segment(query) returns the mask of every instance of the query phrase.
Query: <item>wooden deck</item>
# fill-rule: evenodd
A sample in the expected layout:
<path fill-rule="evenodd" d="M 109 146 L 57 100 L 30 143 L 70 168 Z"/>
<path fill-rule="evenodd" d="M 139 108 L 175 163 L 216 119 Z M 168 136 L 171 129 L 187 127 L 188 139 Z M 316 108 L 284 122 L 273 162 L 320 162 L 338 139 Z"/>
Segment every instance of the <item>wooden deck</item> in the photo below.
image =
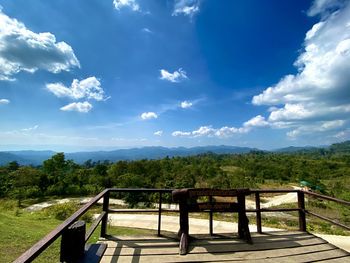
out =
<path fill-rule="evenodd" d="M 250 245 L 234 237 L 226 235 L 217 235 L 213 236 L 203 235 L 198 235 L 190 242 L 190 250 L 188 254 L 184 256 L 178 255 L 178 247 L 179 243 L 175 236 L 157 237 L 111 237 L 100 241 L 108 245 L 101 262 L 105 263 L 128 262 L 150 262 L 154 263 L 165 262 L 240 262 L 244 261 L 257 262 L 350 262 L 350 254 L 338 248 L 322 239 L 310 234 L 302 232 L 290 232 L 282 231 L 280 232 L 270 232 L 262 234 L 253 233 L 252 237 L 254 244 Z"/>

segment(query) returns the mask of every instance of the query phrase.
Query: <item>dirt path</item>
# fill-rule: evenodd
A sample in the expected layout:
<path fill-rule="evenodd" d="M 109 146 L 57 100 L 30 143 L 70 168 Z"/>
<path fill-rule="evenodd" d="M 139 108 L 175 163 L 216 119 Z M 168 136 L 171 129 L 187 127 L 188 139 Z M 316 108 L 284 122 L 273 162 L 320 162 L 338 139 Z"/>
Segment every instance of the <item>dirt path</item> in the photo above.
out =
<path fill-rule="evenodd" d="M 89 197 L 80 197 L 76 198 L 72 198 L 58 199 L 50 201 L 40 203 L 32 205 L 26 208 L 27 211 L 38 211 L 56 204 L 60 204 L 70 202 L 77 202 L 81 204 L 84 204 L 90 201 L 92 199 Z M 283 204 L 288 203 L 293 203 L 297 202 L 297 195 L 294 193 L 286 193 L 288 194 L 278 195 L 267 198 L 262 198 L 263 202 L 261 204 L 261 208 L 266 208 Z M 119 205 L 126 205 L 125 201 L 118 199 L 114 199 L 110 198 L 110 204 Z M 247 208 L 255 208 L 255 201 L 250 200 L 246 200 L 246 204 Z M 174 209 L 178 208 L 176 204 L 163 204 L 164 208 Z M 97 203 L 102 203 L 102 198 L 101 200 Z M 294 187 L 294 189 L 299 189 L 298 187 Z M 156 208 L 158 204 L 155 204 Z"/>
<path fill-rule="evenodd" d="M 39 211 L 45 208 L 49 207 L 53 205 L 61 204 L 71 202 L 76 202 L 80 204 L 84 204 L 89 202 L 92 199 L 89 197 L 81 197 L 77 198 L 73 198 L 57 199 L 32 205 L 28 207 L 27 207 L 24 209 L 30 212 Z M 126 203 L 122 200 L 118 199 L 114 199 L 110 198 L 109 201 L 110 204 L 115 205 L 119 205 L 126 206 Z M 102 199 L 98 201 L 99 205 L 103 203 L 103 199 Z"/>

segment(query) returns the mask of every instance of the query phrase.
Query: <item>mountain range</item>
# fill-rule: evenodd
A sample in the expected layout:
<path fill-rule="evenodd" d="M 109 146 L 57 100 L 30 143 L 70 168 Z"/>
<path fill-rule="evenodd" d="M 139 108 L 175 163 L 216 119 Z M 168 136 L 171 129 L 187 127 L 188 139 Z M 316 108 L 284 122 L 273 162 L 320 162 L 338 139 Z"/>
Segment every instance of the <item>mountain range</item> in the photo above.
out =
<path fill-rule="evenodd" d="M 148 147 L 125 149 L 121 149 L 110 151 L 101 151 L 81 152 L 65 153 L 66 159 L 70 159 L 78 163 L 83 163 L 90 159 L 93 161 L 102 161 L 107 160 L 111 161 L 126 160 L 151 159 L 159 159 L 167 156 L 171 157 L 178 156 L 188 156 L 206 153 L 210 152 L 218 154 L 232 154 L 247 153 L 253 150 L 257 150 L 257 149 L 246 147 L 227 146 L 221 145 L 223 146 L 208 146 L 187 148 L 183 147 L 170 148 L 162 147 Z M 51 151 L 2 151 L 0 154 L 0 165 L 4 165 L 11 161 L 16 161 L 22 165 L 40 165 L 43 161 L 48 159 L 57 152 Z"/>
<path fill-rule="evenodd" d="M 217 154 L 241 154 L 248 153 L 252 151 L 262 151 L 256 148 L 232 146 L 221 145 L 219 146 L 206 146 L 186 148 L 182 147 L 169 148 L 165 147 L 148 147 L 125 149 L 121 149 L 110 151 L 101 151 L 81 152 L 65 153 L 66 159 L 70 159 L 81 164 L 88 160 L 97 161 L 101 161 L 108 160 L 113 162 L 120 160 L 156 159 L 167 157 L 181 156 L 179 157 L 202 154 L 210 152 Z M 27 150 L 23 151 L 0 151 L 0 165 L 4 165 L 12 161 L 16 161 L 22 165 L 40 165 L 45 160 L 49 159 L 53 155 L 57 153 L 53 151 L 36 151 Z M 284 153 L 310 153 L 324 151 L 333 152 L 350 153 L 350 140 L 342 143 L 332 144 L 331 146 L 313 147 L 309 146 L 303 147 L 294 147 L 292 146 L 274 150 L 271 152 Z"/>

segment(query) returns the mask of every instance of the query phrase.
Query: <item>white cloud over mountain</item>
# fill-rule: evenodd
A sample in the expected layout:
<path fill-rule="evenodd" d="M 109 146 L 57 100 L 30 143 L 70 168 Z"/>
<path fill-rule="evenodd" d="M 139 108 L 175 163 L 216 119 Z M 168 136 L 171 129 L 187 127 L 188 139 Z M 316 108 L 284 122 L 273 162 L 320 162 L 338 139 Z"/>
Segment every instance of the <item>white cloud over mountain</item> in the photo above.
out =
<path fill-rule="evenodd" d="M 236 128 L 238 127 L 230 127 L 226 126 L 219 128 L 213 128 L 211 125 L 207 126 L 202 126 L 196 130 L 192 131 L 174 131 L 171 136 L 178 137 L 189 137 L 193 138 L 200 137 L 209 137 L 226 138 L 231 137 L 237 134 L 243 134 L 248 132 L 255 128 L 259 128 L 268 126 L 269 124 L 263 116 L 258 115 L 245 122 L 242 127 Z"/>
<path fill-rule="evenodd" d="M 172 136 L 177 137 L 184 137 L 191 136 L 191 132 L 174 131 L 172 134 Z"/>
<path fill-rule="evenodd" d="M 274 128 L 289 128 L 288 137 L 294 137 L 309 133 L 326 132 L 339 133 L 346 125 L 350 118 L 350 22 L 350 1 L 336 1 L 320 0 L 315 2 L 309 11 L 309 15 L 321 15 L 321 21 L 313 26 L 307 33 L 304 42 L 304 49 L 295 62 L 298 72 L 294 75 L 286 75 L 276 84 L 266 89 L 260 94 L 253 97 L 252 101 L 253 105 L 265 105 L 272 106 L 267 121 Z"/>
<path fill-rule="evenodd" d="M 53 73 L 58 73 L 62 71 L 68 71 L 75 67 L 80 67 L 80 63 L 76 57 L 71 46 L 64 42 L 57 42 L 55 35 L 49 32 L 37 33 L 30 31 L 24 24 L 13 18 L 9 17 L 0 10 L 0 80 L 14 80 L 13 76 L 21 71 L 24 71 L 32 73 L 38 70 L 46 70 Z"/>

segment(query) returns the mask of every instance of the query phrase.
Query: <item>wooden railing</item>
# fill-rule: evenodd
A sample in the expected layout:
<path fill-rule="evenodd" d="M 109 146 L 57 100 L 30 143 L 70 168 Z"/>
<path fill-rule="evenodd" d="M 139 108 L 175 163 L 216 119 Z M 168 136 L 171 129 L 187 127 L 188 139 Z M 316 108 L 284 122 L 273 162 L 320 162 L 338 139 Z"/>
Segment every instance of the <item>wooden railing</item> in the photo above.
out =
<path fill-rule="evenodd" d="M 163 194 L 171 194 L 172 189 L 154 189 L 138 188 L 134 189 L 126 188 L 110 188 L 106 194 L 104 195 L 103 208 L 105 215 L 102 219 L 101 230 L 101 237 L 106 237 L 107 233 L 106 234 L 108 214 L 111 213 L 158 213 L 158 226 L 157 233 L 159 237 L 161 233 L 161 216 L 162 212 L 178 212 L 178 210 L 170 209 L 162 209 Z M 114 192 L 115 193 L 158 193 L 158 209 L 109 209 L 109 195 Z"/>
<path fill-rule="evenodd" d="M 75 222 L 83 215 L 94 205 L 102 198 L 103 198 L 102 212 L 95 220 L 91 225 L 85 236 L 85 242 L 89 239 L 100 223 L 101 223 L 101 237 L 105 237 L 106 235 L 108 216 L 109 213 L 134 212 L 141 212 L 145 213 L 152 212 L 158 212 L 158 235 L 160 235 L 161 225 L 161 215 L 162 211 L 175 211 L 168 209 L 162 209 L 162 195 L 166 193 L 171 193 L 173 189 L 141 189 L 143 188 L 135 189 L 124 188 L 122 189 L 114 188 L 110 188 L 103 191 L 93 198 L 87 203 L 61 224 L 25 252 L 18 258 L 13 263 L 31 262 L 37 257 L 51 244 L 58 238 Z M 159 193 L 158 209 L 143 209 L 139 210 L 131 209 L 109 209 L 109 198 L 111 192 L 144 193 Z"/>
<path fill-rule="evenodd" d="M 58 238 L 75 222 L 103 197 L 102 212 L 91 225 L 85 236 L 85 242 L 89 239 L 100 223 L 101 225 L 101 237 L 107 237 L 107 229 L 108 215 L 112 213 L 158 213 L 158 225 L 157 234 L 161 235 L 161 218 L 162 212 L 180 212 L 176 209 L 166 209 L 162 208 L 163 195 L 172 193 L 173 189 L 150 189 L 140 188 L 136 189 L 122 188 L 110 188 L 103 191 L 92 199 L 56 228 L 19 257 L 14 261 L 15 263 L 30 262 L 40 255 L 44 250 Z M 299 231 L 306 231 L 306 215 L 311 215 L 343 228 L 350 230 L 350 227 L 326 217 L 307 210 L 305 208 L 305 195 L 312 196 L 312 197 L 335 202 L 343 205 L 350 206 L 350 202 L 319 194 L 295 189 L 296 190 L 284 189 L 269 189 L 265 190 L 257 189 L 253 189 L 250 191 L 255 197 L 255 209 L 248 209 L 245 211 L 256 213 L 256 218 L 257 232 L 262 234 L 262 226 L 261 213 L 272 212 L 286 212 L 297 211 L 299 220 Z M 110 193 L 158 193 L 158 207 L 155 209 L 112 209 L 109 205 Z M 298 203 L 298 207 L 294 208 L 261 208 L 261 194 L 277 194 L 280 193 L 294 193 L 297 195 Z M 213 211 L 209 211 L 210 215 L 209 219 L 210 233 L 212 234 L 212 229 Z"/>
<path fill-rule="evenodd" d="M 256 218 L 257 232 L 262 234 L 261 212 L 291 212 L 296 211 L 298 212 L 299 226 L 299 231 L 306 231 L 306 215 L 310 215 L 318 218 L 343 228 L 350 231 L 350 227 L 331 219 L 313 212 L 305 208 L 305 195 L 306 195 L 323 200 L 332 201 L 339 204 L 350 206 L 350 202 L 332 197 L 308 191 L 299 190 L 297 189 L 293 190 L 275 189 L 271 190 L 266 190 L 256 189 L 250 191 L 255 194 L 255 201 L 256 209 L 246 209 L 247 212 L 256 212 Z M 260 208 L 260 200 L 261 194 L 267 194 L 269 193 L 296 193 L 297 197 L 298 207 L 294 208 Z"/>
<path fill-rule="evenodd" d="M 254 209 L 248 209 L 245 211 L 250 212 L 255 212 L 256 214 L 256 221 L 257 231 L 258 233 L 262 233 L 262 226 L 261 213 L 264 212 L 289 212 L 298 211 L 299 213 L 299 230 L 302 231 L 306 231 L 305 205 L 304 196 L 304 192 L 296 189 L 293 190 L 289 189 L 266 189 L 268 190 L 260 189 L 254 189 L 250 192 L 255 195 L 255 204 L 256 208 Z M 260 206 L 261 200 L 261 194 L 271 194 L 282 193 L 296 193 L 298 198 L 298 207 L 296 208 L 261 208 L 261 204 Z"/>
<path fill-rule="evenodd" d="M 350 207 L 350 202 L 332 197 L 323 195 L 317 193 L 311 192 L 306 192 L 306 191 L 302 193 L 304 193 L 315 198 L 317 198 L 323 200 L 332 201 L 339 204 L 345 205 Z M 318 218 L 328 222 L 334 225 L 336 225 L 350 231 L 350 227 L 348 226 L 331 219 L 313 212 L 309 211 L 310 210 L 305 210 L 305 214 L 311 215 Z"/>

